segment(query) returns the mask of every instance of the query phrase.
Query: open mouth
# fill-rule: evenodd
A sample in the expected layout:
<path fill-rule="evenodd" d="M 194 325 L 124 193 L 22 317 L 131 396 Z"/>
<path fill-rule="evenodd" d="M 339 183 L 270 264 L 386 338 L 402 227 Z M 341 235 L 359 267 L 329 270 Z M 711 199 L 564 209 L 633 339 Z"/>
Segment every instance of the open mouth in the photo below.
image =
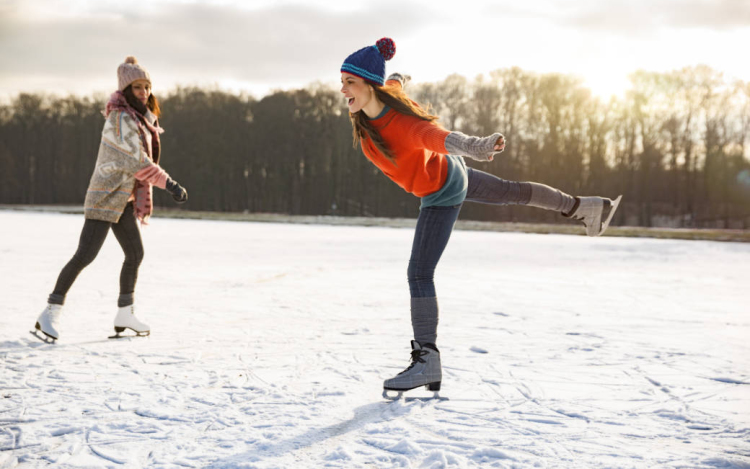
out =
<path fill-rule="evenodd" d="M 350 107 L 353 103 L 355 99 L 355 98 L 351 97 L 353 98 L 348 98 L 348 104 Z"/>

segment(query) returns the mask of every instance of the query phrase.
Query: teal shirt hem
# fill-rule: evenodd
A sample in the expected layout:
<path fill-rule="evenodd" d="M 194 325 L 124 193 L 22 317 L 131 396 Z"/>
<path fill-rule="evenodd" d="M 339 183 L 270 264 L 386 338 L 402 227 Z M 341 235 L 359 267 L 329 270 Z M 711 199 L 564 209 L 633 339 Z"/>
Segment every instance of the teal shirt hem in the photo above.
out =
<path fill-rule="evenodd" d="M 463 203 L 466 197 L 468 186 L 468 175 L 466 166 L 463 157 L 456 155 L 446 155 L 446 159 L 448 163 L 448 175 L 442 188 L 433 193 L 421 198 L 420 210 L 425 207 L 434 206 L 454 206 Z"/>
<path fill-rule="evenodd" d="M 391 109 L 389 106 L 385 105 L 383 109 L 377 117 L 371 118 L 368 117 L 369 120 L 376 120 L 381 118 Z"/>

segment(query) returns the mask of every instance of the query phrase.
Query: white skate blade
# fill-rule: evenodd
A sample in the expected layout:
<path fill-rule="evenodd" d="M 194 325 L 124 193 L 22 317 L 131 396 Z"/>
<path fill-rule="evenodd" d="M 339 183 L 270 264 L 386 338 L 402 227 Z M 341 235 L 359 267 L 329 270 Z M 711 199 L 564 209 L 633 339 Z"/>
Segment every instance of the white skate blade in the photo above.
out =
<path fill-rule="evenodd" d="M 57 339 L 44 333 L 43 331 L 36 329 L 35 330 L 29 331 L 29 333 L 41 341 L 48 344 L 55 344 L 55 343 Z"/>
<path fill-rule="evenodd" d="M 601 236 L 607 229 L 617 209 L 622 198 L 622 195 L 619 195 L 613 202 L 612 200 L 611 208 L 606 220 L 602 223 L 600 231 L 598 236 Z"/>

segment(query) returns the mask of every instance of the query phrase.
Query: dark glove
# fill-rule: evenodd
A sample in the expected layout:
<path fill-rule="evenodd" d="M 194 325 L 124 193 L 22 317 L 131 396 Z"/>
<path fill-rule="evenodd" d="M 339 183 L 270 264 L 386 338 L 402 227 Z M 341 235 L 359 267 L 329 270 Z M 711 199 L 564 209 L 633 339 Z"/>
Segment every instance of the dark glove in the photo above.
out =
<path fill-rule="evenodd" d="M 170 178 L 167 178 L 166 185 L 166 189 L 172 196 L 175 201 L 180 204 L 186 202 L 188 198 L 187 190 L 178 183 Z"/>

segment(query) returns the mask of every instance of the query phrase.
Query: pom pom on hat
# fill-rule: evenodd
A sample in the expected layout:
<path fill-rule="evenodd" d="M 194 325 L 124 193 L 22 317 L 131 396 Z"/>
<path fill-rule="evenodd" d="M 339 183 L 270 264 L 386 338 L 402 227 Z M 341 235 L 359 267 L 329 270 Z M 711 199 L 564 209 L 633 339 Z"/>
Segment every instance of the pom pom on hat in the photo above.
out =
<path fill-rule="evenodd" d="M 376 46 L 386 62 L 394 56 L 396 51 L 396 47 L 394 41 L 390 38 L 384 37 L 376 42 Z"/>
<path fill-rule="evenodd" d="M 117 70 L 118 82 L 118 89 L 122 91 L 135 81 L 141 79 L 147 80 L 150 84 L 151 82 L 150 75 L 146 69 L 140 65 L 134 56 L 127 56 L 122 64 L 120 64 Z"/>
<path fill-rule="evenodd" d="M 341 72 L 345 72 L 362 78 L 368 81 L 381 86 L 385 85 L 385 61 L 389 60 L 395 55 L 396 49 L 394 41 L 390 38 L 385 37 L 378 40 L 374 46 L 367 46 L 353 53 L 346 58 L 341 68 Z"/>

